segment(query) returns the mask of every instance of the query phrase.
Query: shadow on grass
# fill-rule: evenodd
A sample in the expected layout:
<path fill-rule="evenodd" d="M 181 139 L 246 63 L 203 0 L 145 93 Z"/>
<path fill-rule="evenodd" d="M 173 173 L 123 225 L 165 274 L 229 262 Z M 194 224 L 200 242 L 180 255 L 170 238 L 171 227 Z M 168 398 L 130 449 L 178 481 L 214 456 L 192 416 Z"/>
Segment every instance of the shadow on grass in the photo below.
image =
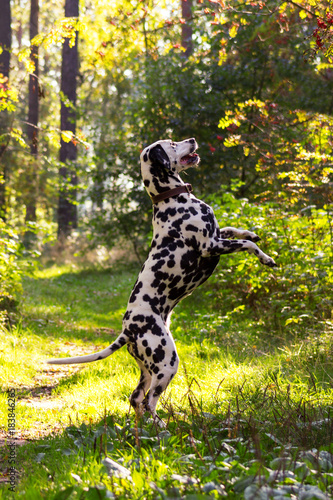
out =
<path fill-rule="evenodd" d="M 36 280 L 30 279 L 25 280 L 26 303 L 25 307 L 27 324 L 37 335 L 47 337 L 51 340 L 59 339 L 67 344 L 65 348 L 61 348 L 66 357 L 91 353 L 101 349 L 112 342 L 121 331 L 122 319 L 132 287 L 138 272 L 138 266 L 115 266 L 109 269 L 95 270 L 88 269 L 58 274 L 59 269 L 55 267 L 55 275 L 49 270 L 47 275 Z M 219 312 L 213 306 L 209 296 L 210 288 L 209 284 L 205 284 L 176 308 L 171 325 L 171 330 L 182 345 L 193 348 L 196 356 L 206 362 L 227 358 L 238 364 L 251 363 L 257 359 L 264 360 L 280 351 L 286 351 L 286 368 L 291 374 L 293 370 L 305 380 L 309 378 L 301 365 L 308 366 L 308 372 L 318 371 L 322 365 L 329 372 L 330 356 L 328 352 L 331 344 L 326 344 L 324 356 L 317 344 L 313 347 L 307 339 L 304 343 L 303 350 L 294 357 L 293 353 L 295 338 L 292 334 L 288 336 L 268 333 L 266 325 L 259 325 L 243 316 L 237 321 L 237 317 L 225 320 L 225 316 L 219 324 Z M 74 344 L 81 340 L 79 347 Z M 282 362 L 276 358 L 275 363 Z M 59 350 L 54 357 L 58 356 Z"/>
<path fill-rule="evenodd" d="M 55 390 L 62 386 L 67 387 L 77 384 L 80 379 L 80 373 L 83 369 L 84 365 L 62 365 L 61 367 L 54 370 L 51 368 L 43 371 L 43 383 L 38 385 L 38 381 L 35 381 L 34 385 L 28 386 L 27 385 L 16 388 L 16 396 L 17 400 L 23 400 L 27 398 L 40 400 L 46 397 L 50 397 L 55 394 Z M 46 377 L 46 383 L 44 382 Z"/>
<path fill-rule="evenodd" d="M 38 335 L 59 336 L 68 340 L 92 340 L 97 337 L 103 342 L 112 342 L 108 334 L 113 328 L 118 335 L 121 330 L 123 315 L 126 309 L 128 300 L 139 271 L 138 265 L 131 264 L 130 266 L 116 266 L 108 269 L 96 270 L 89 269 L 64 273 L 50 277 L 43 277 L 36 279 L 25 279 L 24 287 L 25 291 L 25 320 Z M 201 342 L 205 339 L 232 348 L 238 335 L 235 330 L 246 327 L 246 318 L 241 317 L 239 327 L 237 317 L 220 325 L 216 321 L 212 327 L 210 318 L 227 313 L 221 303 L 221 309 L 212 304 L 210 297 L 211 287 L 206 283 L 176 307 L 171 322 L 171 329 L 173 333 L 178 326 L 180 330 L 180 340 L 184 343 L 190 345 L 193 341 L 193 335 Z M 286 342 L 286 338 L 270 335 L 262 326 L 256 330 L 261 330 L 262 338 L 266 339 L 266 346 L 271 345 L 273 349 L 281 346 Z M 228 337 L 230 330 L 233 335 Z M 244 337 L 240 342 L 244 344 Z"/>
<path fill-rule="evenodd" d="M 135 281 L 135 269 L 133 265 L 127 267 L 98 270 L 85 270 L 69 272 L 68 271 L 50 276 L 50 272 L 46 273 L 46 277 L 24 279 L 24 291 L 23 312 L 25 325 L 39 335 L 64 339 L 89 341 L 97 338 L 103 342 L 111 342 L 110 334 L 121 331 L 122 318 L 125 311 L 129 295 Z"/>

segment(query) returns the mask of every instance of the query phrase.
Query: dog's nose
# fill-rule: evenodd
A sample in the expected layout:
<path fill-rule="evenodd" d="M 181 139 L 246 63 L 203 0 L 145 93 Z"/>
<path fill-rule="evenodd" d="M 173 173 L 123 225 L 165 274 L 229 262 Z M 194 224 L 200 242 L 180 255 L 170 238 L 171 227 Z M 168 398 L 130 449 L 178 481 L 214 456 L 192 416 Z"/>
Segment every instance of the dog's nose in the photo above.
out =
<path fill-rule="evenodd" d="M 194 138 L 192 138 L 187 141 L 190 142 L 192 144 L 194 144 L 196 142 Z"/>

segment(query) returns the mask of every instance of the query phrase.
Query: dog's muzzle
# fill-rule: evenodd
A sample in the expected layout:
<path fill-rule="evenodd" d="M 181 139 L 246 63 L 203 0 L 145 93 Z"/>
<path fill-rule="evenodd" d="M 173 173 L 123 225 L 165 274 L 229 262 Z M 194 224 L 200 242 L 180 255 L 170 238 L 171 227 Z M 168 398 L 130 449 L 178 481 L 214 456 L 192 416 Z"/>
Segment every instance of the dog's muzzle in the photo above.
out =
<path fill-rule="evenodd" d="M 197 153 L 193 152 L 191 153 L 186 155 L 180 158 L 180 164 L 183 166 L 193 166 L 199 163 L 200 159 L 199 155 Z"/>

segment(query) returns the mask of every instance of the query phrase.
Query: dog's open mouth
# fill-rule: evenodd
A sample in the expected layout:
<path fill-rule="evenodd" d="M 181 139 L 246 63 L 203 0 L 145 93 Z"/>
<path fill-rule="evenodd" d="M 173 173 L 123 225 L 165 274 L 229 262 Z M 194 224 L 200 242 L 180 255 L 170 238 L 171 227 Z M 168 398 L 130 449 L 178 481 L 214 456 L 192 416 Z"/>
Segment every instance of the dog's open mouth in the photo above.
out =
<path fill-rule="evenodd" d="M 181 165 L 188 166 L 198 163 L 200 160 L 200 158 L 198 154 L 196 153 L 192 153 L 182 157 L 180 160 Z"/>

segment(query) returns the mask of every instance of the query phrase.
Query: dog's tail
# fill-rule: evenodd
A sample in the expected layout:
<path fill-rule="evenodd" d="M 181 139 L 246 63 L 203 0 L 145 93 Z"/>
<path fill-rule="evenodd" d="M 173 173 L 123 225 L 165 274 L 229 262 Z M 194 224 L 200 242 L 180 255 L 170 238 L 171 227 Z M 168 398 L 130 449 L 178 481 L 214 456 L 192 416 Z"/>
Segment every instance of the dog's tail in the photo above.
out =
<path fill-rule="evenodd" d="M 48 364 L 74 364 L 87 363 L 95 361 L 104 359 L 106 358 L 128 343 L 129 340 L 127 336 L 122 332 L 119 336 L 113 343 L 103 350 L 95 353 L 83 356 L 79 356 L 67 358 L 60 358 L 48 360 L 45 362 Z"/>

